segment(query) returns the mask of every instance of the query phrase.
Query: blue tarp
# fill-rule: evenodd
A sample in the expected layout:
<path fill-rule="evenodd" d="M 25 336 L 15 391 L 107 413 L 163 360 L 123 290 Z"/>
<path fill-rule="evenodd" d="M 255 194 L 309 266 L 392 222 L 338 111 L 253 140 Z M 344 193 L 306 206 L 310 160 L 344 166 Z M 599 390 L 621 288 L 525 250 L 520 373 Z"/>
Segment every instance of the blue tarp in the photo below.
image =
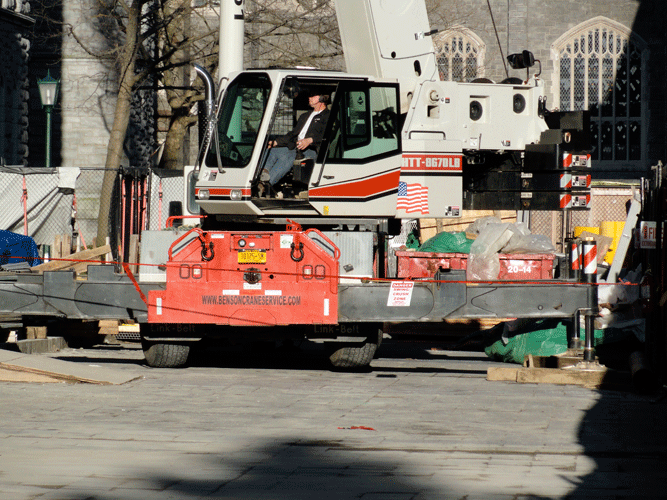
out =
<path fill-rule="evenodd" d="M 26 261 L 31 266 L 37 265 L 41 263 L 37 246 L 33 238 L 3 230 L 0 230 L 0 265 L 14 264 Z"/>

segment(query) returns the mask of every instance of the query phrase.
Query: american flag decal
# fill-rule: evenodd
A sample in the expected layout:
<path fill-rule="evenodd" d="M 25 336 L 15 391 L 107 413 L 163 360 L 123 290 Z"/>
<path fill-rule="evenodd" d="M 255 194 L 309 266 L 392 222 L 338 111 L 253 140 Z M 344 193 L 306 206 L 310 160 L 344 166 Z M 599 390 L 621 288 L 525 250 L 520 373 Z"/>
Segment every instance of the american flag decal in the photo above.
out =
<path fill-rule="evenodd" d="M 428 187 L 422 185 L 418 183 L 408 184 L 404 182 L 399 182 L 397 202 L 397 209 L 403 210 L 407 213 L 414 213 L 418 212 L 424 214 L 429 214 L 428 199 Z"/>

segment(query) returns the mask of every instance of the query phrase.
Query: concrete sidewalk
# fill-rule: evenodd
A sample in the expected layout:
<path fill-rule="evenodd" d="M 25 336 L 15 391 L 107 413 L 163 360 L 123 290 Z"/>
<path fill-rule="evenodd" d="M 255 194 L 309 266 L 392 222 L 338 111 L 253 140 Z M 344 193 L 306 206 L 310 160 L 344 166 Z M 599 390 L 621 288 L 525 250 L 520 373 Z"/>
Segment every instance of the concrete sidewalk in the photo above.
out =
<path fill-rule="evenodd" d="M 139 378 L 136 374 L 130 374 L 123 371 L 101 366 L 93 363 L 75 363 L 57 359 L 41 354 L 26 354 L 21 352 L 4 349 L 0 349 L 0 381 L 11 382 L 30 382 L 49 383 L 58 382 L 120 385 Z"/>
<path fill-rule="evenodd" d="M 0 384 L 0 499 L 5 500 L 162 500 L 166 499 L 321 500 L 504 500 L 645 499 L 664 498 L 667 481 L 667 402 L 663 395 L 643 396 L 628 392 L 584 389 L 580 387 L 486 381 L 487 368 L 498 364 L 479 352 L 449 351 L 429 343 L 400 343 L 389 340 L 381 345 L 371 371 L 362 373 L 331 372 L 316 351 L 283 350 L 270 353 L 221 351 L 206 352 L 185 369 L 148 369 L 143 363 L 141 346 L 100 345 L 92 349 L 69 349 L 37 357 L 41 367 L 77 367 L 89 377 L 101 367 L 128 378 L 142 374 L 142 379 L 123 384 Z M 2 363 L 26 363 L 25 357 L 5 352 Z"/>

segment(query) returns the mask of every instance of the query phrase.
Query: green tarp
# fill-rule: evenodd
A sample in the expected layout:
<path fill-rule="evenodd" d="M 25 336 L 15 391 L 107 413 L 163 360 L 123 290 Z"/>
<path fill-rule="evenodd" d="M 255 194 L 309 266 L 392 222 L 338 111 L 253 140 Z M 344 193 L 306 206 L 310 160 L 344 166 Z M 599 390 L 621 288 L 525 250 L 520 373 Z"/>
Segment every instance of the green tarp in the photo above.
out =
<path fill-rule="evenodd" d="M 462 253 L 469 254 L 471 246 L 474 240 L 467 238 L 465 232 L 441 232 L 424 242 L 417 250 L 421 252 L 446 253 Z"/>
<path fill-rule="evenodd" d="M 507 338 L 503 339 L 503 324 L 493 329 L 486 335 L 484 352 L 491 358 L 500 361 L 523 364 L 525 356 L 529 354 L 546 357 L 564 353 L 568 347 L 568 324 L 562 320 L 552 319 L 544 319 L 533 322 L 506 335 Z M 608 328 L 594 331 L 594 346 L 605 344 L 622 340 L 632 335 L 629 331 L 616 328 Z M 581 334 L 583 339 L 584 332 L 582 327 Z"/>

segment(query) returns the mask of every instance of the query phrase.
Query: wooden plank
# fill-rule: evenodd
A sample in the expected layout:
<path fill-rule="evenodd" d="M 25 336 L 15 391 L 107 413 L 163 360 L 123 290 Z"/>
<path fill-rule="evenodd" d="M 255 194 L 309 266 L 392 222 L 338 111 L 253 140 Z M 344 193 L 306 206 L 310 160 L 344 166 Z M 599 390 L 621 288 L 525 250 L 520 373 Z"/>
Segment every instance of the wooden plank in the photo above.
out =
<path fill-rule="evenodd" d="M 542 383 L 566 385 L 580 385 L 598 387 L 603 383 L 607 370 L 593 371 L 588 371 L 573 369 L 530 368 L 523 368 L 517 372 L 517 383 Z"/>
<path fill-rule="evenodd" d="M 419 219 L 419 240 L 422 244 L 426 241 L 432 237 L 437 233 L 436 224 L 436 219 Z"/>
<path fill-rule="evenodd" d="M 0 366 L 0 381 L 7 382 L 53 383 L 62 383 L 62 381 L 56 378 L 41 374 L 31 373 L 21 370 L 14 369 L 10 366 Z"/>
<path fill-rule="evenodd" d="M 506 381 L 517 382 L 517 373 L 520 367 L 516 366 L 492 366 L 487 369 L 487 381 Z"/>
<path fill-rule="evenodd" d="M 71 262 L 78 260 L 95 260 L 106 253 L 110 252 L 110 245 L 105 245 L 105 246 L 79 252 L 62 258 L 70 259 L 66 261 L 53 261 L 32 267 L 31 270 L 40 272 L 58 270 L 64 270 L 74 268 L 77 266 L 83 266 L 86 268 L 91 263 L 85 262 Z"/>
<path fill-rule="evenodd" d="M 479 327 L 479 330 L 489 329 L 495 326 L 500 323 L 514 320 L 516 318 L 475 318 L 477 319 L 462 318 L 452 319 L 446 318 L 441 321 L 447 325 L 461 325 L 470 326 L 475 328 Z"/>
<path fill-rule="evenodd" d="M 101 335 L 117 335 L 119 330 L 119 320 L 98 320 L 98 329 L 99 327 L 98 333 Z"/>
<path fill-rule="evenodd" d="M 617 386 L 629 383 L 629 375 L 622 372 L 615 372 L 604 367 L 600 370 L 584 370 L 573 368 L 568 369 L 548 368 L 529 368 L 518 366 L 495 366 L 487 368 L 487 381 L 511 381 L 519 383 L 541 383 L 563 385 L 577 385 L 592 388 L 598 388 L 604 386 Z"/>
<path fill-rule="evenodd" d="M 105 244 L 109 247 L 109 251 L 103 258 L 105 262 L 111 262 L 113 261 L 113 257 L 111 253 L 110 241 L 110 237 L 107 236 L 105 239 Z"/>
<path fill-rule="evenodd" d="M 62 246 L 61 235 L 57 233 L 54 237 L 54 241 L 52 249 L 52 253 L 51 258 L 54 259 L 58 259 L 62 258 Z"/>
<path fill-rule="evenodd" d="M 26 338 L 29 339 L 47 339 L 47 326 L 29 326 L 25 328 Z"/>
<path fill-rule="evenodd" d="M 452 232 L 460 232 L 465 231 L 470 224 L 480 218 L 490 216 L 495 216 L 505 223 L 512 223 L 516 222 L 516 211 L 508 210 L 497 211 L 489 210 L 463 210 L 461 217 L 457 218 L 437 219 L 419 219 L 420 237 L 420 243 L 423 243 L 430 238 L 443 231 Z"/>
<path fill-rule="evenodd" d="M 131 272 L 135 274 L 138 272 L 139 250 L 139 235 L 133 234 L 130 237 L 130 248 L 128 258 L 130 266 Z"/>
<path fill-rule="evenodd" d="M 66 234 L 62 236 L 62 257 L 64 258 L 72 254 L 72 239 L 71 235 Z"/>
<path fill-rule="evenodd" d="M 123 323 L 118 326 L 118 332 L 121 333 L 140 333 L 140 325 L 138 324 Z"/>

